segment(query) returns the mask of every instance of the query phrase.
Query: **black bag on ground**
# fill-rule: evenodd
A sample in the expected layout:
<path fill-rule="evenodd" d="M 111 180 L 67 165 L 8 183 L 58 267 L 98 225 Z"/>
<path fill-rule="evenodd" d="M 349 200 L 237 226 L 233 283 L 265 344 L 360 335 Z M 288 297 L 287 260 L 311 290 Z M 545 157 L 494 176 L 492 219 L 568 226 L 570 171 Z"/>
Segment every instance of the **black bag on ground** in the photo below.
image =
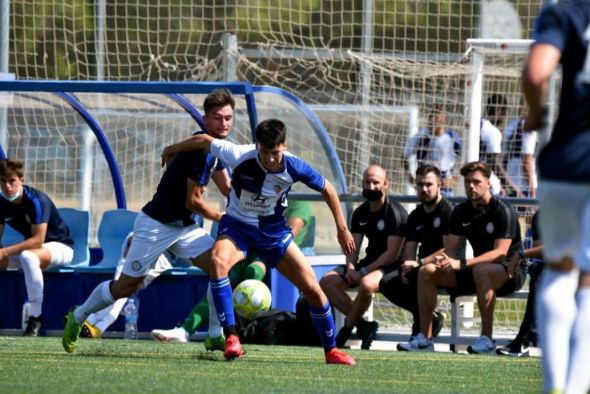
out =
<path fill-rule="evenodd" d="M 304 297 L 300 297 L 296 306 L 296 314 L 276 309 L 272 309 L 266 312 L 261 316 L 253 320 L 246 319 L 236 314 L 237 322 L 236 326 L 240 339 L 244 343 L 274 345 L 274 344 L 283 345 L 317 346 L 321 344 L 319 337 L 312 321 L 307 302 Z"/>

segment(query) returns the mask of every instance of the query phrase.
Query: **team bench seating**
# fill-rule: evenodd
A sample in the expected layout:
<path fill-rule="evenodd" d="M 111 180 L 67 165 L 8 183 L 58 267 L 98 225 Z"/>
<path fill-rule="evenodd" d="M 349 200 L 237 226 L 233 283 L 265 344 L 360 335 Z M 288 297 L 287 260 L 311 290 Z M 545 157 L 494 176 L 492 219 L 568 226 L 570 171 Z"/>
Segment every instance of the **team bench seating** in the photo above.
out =
<path fill-rule="evenodd" d="M 451 350 L 456 351 L 458 346 L 467 345 L 471 344 L 479 335 L 473 337 L 473 331 L 469 332 L 463 328 L 464 323 L 479 321 L 479 317 L 463 317 L 460 310 L 460 304 L 464 302 L 476 302 L 474 294 L 473 296 L 450 297 L 450 302 L 451 306 L 450 313 L 450 335 L 439 335 L 434 342 L 449 344 Z M 332 255 L 328 256 L 320 255 L 308 257 L 318 279 L 326 272 L 333 269 L 338 266 L 345 264 L 345 256 L 341 255 Z M 408 333 L 399 334 L 387 333 L 378 333 L 377 340 L 404 342 L 408 341 L 410 325 L 408 326 Z M 519 291 L 499 298 L 503 299 L 526 300 L 528 296 L 528 289 L 522 289 Z M 335 322 L 338 329 L 344 324 L 344 318 L 341 313 L 336 312 L 335 317 Z M 371 304 L 365 316 L 371 321 L 373 318 L 373 304 Z M 444 289 L 438 289 L 439 296 L 449 296 L 448 292 Z M 276 305 L 288 310 L 290 306 L 295 304 L 289 303 L 288 305 Z M 354 296 L 356 289 L 351 289 L 350 294 Z M 287 291 L 283 285 L 281 290 L 284 294 Z M 273 289 L 273 302 L 275 302 L 275 294 Z M 284 298 L 282 302 L 286 302 Z"/>

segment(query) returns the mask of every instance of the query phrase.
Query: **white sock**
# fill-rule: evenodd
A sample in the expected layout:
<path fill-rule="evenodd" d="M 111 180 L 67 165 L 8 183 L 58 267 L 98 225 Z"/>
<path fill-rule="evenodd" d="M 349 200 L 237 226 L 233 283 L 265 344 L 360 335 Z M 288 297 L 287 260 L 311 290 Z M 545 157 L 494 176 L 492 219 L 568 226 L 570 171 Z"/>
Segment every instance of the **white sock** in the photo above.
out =
<path fill-rule="evenodd" d="M 569 359 L 570 337 L 576 313 L 575 293 L 577 289 L 579 273 L 577 271 L 565 273 L 552 270 L 547 266 L 538 285 L 536 310 L 537 316 L 539 340 L 543 355 L 542 360 L 544 375 L 544 392 L 548 392 L 553 389 L 563 391 L 565 387 Z"/>
<path fill-rule="evenodd" d="M 115 300 L 112 296 L 110 290 L 110 280 L 101 283 L 95 288 L 83 304 L 75 309 L 74 314 L 74 320 L 78 323 L 84 322 L 90 314 L 101 310 L 115 303 Z"/>
<path fill-rule="evenodd" d="M 565 393 L 587 393 L 590 388 L 590 375 L 587 370 L 590 365 L 590 288 L 581 288 L 576 296 L 578 309 L 572 332 L 568 375 Z"/>
<path fill-rule="evenodd" d="M 223 329 L 219 321 L 215 305 L 213 301 L 210 287 L 208 287 L 207 292 L 207 297 L 209 305 L 209 324 L 208 335 L 213 338 L 220 337 L 223 333 Z"/>
<path fill-rule="evenodd" d="M 29 310 L 30 316 L 37 317 L 41 315 L 42 309 L 44 283 L 42 269 L 41 271 L 39 257 L 33 252 L 26 250 L 19 255 L 19 259 L 22 270 L 23 270 L 28 300 L 30 304 Z"/>
<path fill-rule="evenodd" d="M 99 330 L 103 333 L 116 321 L 126 303 L 127 297 L 116 300 L 114 304 L 98 312 L 98 318 L 94 324 Z"/>

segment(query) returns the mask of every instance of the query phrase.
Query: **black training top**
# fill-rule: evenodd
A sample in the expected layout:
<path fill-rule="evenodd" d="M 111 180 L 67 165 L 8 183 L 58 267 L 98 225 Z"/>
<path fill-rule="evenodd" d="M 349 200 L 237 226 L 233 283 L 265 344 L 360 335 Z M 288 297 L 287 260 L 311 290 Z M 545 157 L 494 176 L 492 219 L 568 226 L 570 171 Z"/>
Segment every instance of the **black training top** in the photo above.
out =
<path fill-rule="evenodd" d="M 367 237 L 368 241 L 365 258 L 359 262 L 359 267 L 366 266 L 376 260 L 381 254 L 387 250 L 387 240 L 389 236 L 396 236 L 405 237 L 406 233 L 407 216 L 407 211 L 397 202 L 387 199 L 386 202 L 379 211 L 371 212 L 369 202 L 365 202 L 356 209 L 353 213 L 351 223 L 351 234 L 362 234 Z"/>
<path fill-rule="evenodd" d="M 521 237 L 520 228 L 517 215 L 510 204 L 496 197 L 492 197 L 488 205 L 484 206 L 473 207 L 471 201 L 466 201 L 458 205 L 454 210 L 451 217 L 451 225 L 450 234 L 466 237 L 473 249 L 474 255 L 476 257 L 494 249 L 494 244 L 497 239 L 512 239 L 507 255 L 502 264 L 509 266 L 511 257 L 514 253 L 518 253 L 521 247 Z"/>
<path fill-rule="evenodd" d="M 27 185 L 23 185 L 23 195 L 20 204 L 14 204 L 0 196 L 0 224 L 8 224 L 18 232 L 26 239 L 32 238 L 31 225 L 47 223 L 47 230 L 44 242 L 59 242 L 71 246 L 73 245 L 69 229 L 60 216 L 58 211 L 51 199 L 43 192 Z"/>

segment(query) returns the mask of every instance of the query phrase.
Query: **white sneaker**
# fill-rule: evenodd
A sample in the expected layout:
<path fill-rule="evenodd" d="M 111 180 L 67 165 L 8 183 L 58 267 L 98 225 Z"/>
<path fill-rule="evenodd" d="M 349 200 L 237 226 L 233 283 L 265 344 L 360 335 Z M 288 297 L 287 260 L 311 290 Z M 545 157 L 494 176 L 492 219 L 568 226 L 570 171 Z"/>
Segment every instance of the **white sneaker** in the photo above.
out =
<path fill-rule="evenodd" d="M 177 327 L 167 330 L 155 329 L 151 331 L 151 335 L 154 339 L 158 341 L 173 342 L 186 343 L 189 339 L 189 333 L 182 327 Z"/>
<path fill-rule="evenodd" d="M 401 343 L 397 345 L 397 351 L 406 351 L 415 352 L 419 351 L 426 352 L 434 352 L 434 345 L 432 341 L 425 338 L 425 336 L 421 333 L 417 334 L 410 342 L 406 343 Z"/>
<path fill-rule="evenodd" d="M 488 337 L 484 335 L 482 335 L 471 345 L 467 347 L 468 353 L 473 354 L 496 354 L 496 346 L 494 342 Z"/>

